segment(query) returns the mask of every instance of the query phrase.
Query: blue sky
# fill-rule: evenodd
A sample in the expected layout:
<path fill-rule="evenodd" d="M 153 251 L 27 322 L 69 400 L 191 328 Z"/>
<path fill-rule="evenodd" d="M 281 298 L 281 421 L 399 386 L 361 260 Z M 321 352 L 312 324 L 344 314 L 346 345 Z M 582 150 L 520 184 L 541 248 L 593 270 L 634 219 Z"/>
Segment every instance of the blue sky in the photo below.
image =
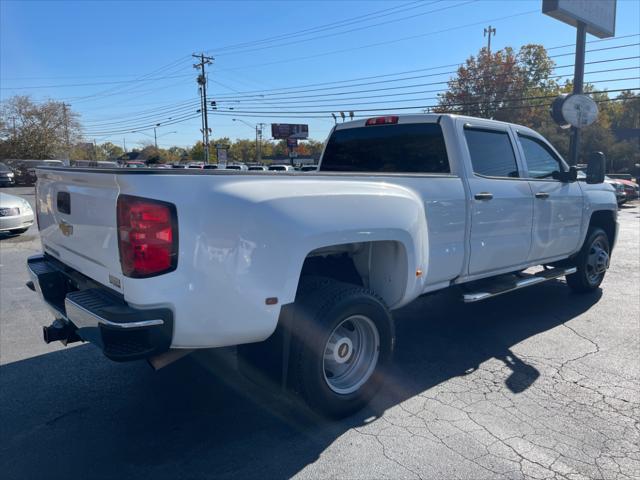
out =
<path fill-rule="evenodd" d="M 3 99 L 13 94 L 31 94 L 36 101 L 49 98 L 70 103 L 81 116 L 88 138 L 119 143 L 126 139 L 128 147 L 150 140 L 151 126 L 157 122 L 160 145 L 190 145 L 200 138 L 200 118 L 181 120 L 197 115 L 198 94 L 191 53 L 205 51 L 216 59 L 209 68 L 208 95 L 220 108 L 208 118 L 214 137 L 253 138 L 249 126 L 231 119 L 235 116 L 252 125 L 258 122 L 309 123 L 311 137 L 324 140 L 333 122 L 328 112 L 306 120 L 287 113 L 274 114 L 265 112 L 367 110 L 366 115 L 383 108 L 434 104 L 435 95 L 456 65 L 485 45 L 482 28 L 490 23 L 497 30 L 491 49 L 537 42 L 551 48 L 574 43 L 575 29 L 541 13 L 541 0 L 482 1 L 465 0 L 339 1 L 134 2 L 46 2 L 1 0 L 0 9 L 0 93 Z M 639 88 L 640 80 L 609 81 L 640 76 L 640 61 L 636 58 L 587 66 L 587 81 L 599 81 L 597 88 Z M 587 49 L 614 48 L 586 53 L 588 61 L 640 56 L 638 35 L 588 44 Z M 618 0 L 616 37 L 640 33 L 640 1 Z M 272 90 L 379 75 L 388 75 L 379 79 L 297 88 L 314 92 L 285 93 Z M 558 66 L 573 64 L 572 46 L 551 49 Z M 355 94 L 325 96 L 329 93 L 353 92 L 393 86 L 399 89 Z M 571 67 L 557 69 L 557 75 L 573 73 Z M 421 69 L 414 74 L 394 74 Z M 390 94 L 416 92 L 406 96 Z"/>

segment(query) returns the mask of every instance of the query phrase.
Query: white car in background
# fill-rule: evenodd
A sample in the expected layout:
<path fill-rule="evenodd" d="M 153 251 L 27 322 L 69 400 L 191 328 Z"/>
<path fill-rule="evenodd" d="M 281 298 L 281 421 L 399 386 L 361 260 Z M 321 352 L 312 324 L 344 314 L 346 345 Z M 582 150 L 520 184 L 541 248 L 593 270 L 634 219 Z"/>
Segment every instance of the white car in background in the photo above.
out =
<path fill-rule="evenodd" d="M 27 231 L 34 221 L 34 214 L 29 202 L 18 196 L 0 192 L 0 232 L 8 232 L 12 234 L 21 234 Z"/>
<path fill-rule="evenodd" d="M 295 171 L 294 167 L 290 165 L 272 165 L 267 169 L 270 171 L 288 172 Z"/>

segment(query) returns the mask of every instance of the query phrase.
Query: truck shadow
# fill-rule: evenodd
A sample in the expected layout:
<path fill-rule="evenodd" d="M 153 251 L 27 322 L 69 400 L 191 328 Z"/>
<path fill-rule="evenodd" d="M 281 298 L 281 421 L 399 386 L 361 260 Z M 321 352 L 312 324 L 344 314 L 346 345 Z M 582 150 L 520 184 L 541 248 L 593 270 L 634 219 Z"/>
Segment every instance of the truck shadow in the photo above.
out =
<path fill-rule="evenodd" d="M 368 409 L 340 422 L 330 422 L 320 419 L 290 398 L 266 390 L 243 378 L 232 367 L 234 356 L 224 350 L 193 355 L 154 374 L 144 363 L 115 364 L 104 359 L 93 346 L 83 345 L 0 366 L 0 460 L 5 478 L 141 477 L 152 478 L 279 478 L 290 477 L 318 459 L 323 452 L 350 429 L 374 421 L 388 409 L 452 378 L 467 375 L 492 357 L 500 360 L 512 371 L 504 380 L 506 387 L 516 394 L 528 389 L 541 374 L 512 351 L 515 344 L 567 322 L 589 309 L 600 299 L 600 292 L 585 296 L 572 295 L 560 281 L 549 283 L 474 305 L 461 304 L 456 290 L 419 299 L 396 313 L 397 337 L 395 364 L 385 388 Z"/>

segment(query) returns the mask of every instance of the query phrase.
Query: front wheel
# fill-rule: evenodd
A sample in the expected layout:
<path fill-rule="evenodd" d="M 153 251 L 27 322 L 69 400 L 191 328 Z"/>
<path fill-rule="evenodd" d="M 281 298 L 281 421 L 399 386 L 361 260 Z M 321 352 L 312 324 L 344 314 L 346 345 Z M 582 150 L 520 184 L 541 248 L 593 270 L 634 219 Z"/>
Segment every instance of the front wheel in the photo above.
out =
<path fill-rule="evenodd" d="M 15 235 L 19 235 L 24 233 L 27 232 L 28 228 L 19 228 L 21 229 L 16 229 L 10 230 L 10 233 Z"/>
<path fill-rule="evenodd" d="M 593 228 L 588 231 L 585 242 L 574 263 L 577 269 L 576 273 L 566 276 L 567 283 L 573 291 L 581 293 L 593 291 L 599 287 L 603 280 L 610 261 L 610 246 L 608 238 L 605 232 L 599 228 Z"/>
<path fill-rule="evenodd" d="M 292 340 L 291 372 L 292 386 L 312 408 L 328 416 L 336 418 L 347 416 L 363 407 L 381 387 L 386 374 L 385 369 L 390 363 L 394 342 L 394 326 L 389 310 L 381 299 L 368 289 L 358 286 L 328 280 L 316 283 L 313 289 L 300 292 L 296 301 L 295 325 Z"/>

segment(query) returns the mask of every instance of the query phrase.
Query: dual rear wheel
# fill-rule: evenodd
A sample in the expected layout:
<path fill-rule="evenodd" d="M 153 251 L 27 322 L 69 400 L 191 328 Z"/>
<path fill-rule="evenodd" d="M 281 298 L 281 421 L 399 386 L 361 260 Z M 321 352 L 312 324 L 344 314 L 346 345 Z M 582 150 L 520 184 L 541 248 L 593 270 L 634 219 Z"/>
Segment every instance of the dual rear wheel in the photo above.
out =
<path fill-rule="evenodd" d="M 296 301 L 291 343 L 290 368 L 290 385 L 314 410 L 331 417 L 343 417 L 361 409 L 383 385 L 392 354 L 395 338 L 392 316 L 382 299 L 366 288 L 327 279 L 312 279 L 301 286 Z"/>

